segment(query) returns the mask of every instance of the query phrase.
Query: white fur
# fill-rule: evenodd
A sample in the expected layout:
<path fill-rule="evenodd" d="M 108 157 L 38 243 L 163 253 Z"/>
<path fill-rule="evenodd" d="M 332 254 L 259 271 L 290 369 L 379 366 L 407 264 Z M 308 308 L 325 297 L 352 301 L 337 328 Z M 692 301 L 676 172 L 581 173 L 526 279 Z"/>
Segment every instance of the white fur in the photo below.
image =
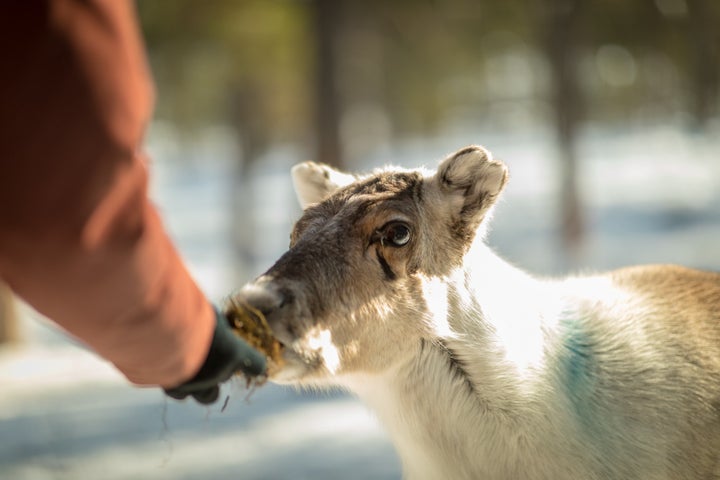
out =
<path fill-rule="evenodd" d="M 445 279 L 451 305 L 441 306 L 437 340 L 445 342 L 462 360 L 476 391 L 470 393 L 462 380 L 449 376 L 445 357 L 435 351 L 417 352 L 400 365 L 378 375 L 352 375 L 336 378 L 374 410 L 392 437 L 401 458 L 406 478 L 416 480 L 453 479 L 666 479 L 675 478 L 667 454 L 682 422 L 673 418 L 683 406 L 678 399 L 658 396 L 642 408 L 648 416 L 623 425 L 624 405 L 602 407 L 603 418 L 588 419 L 618 429 L 616 438 L 591 438 L 572 413 L 558 367 L 557 349 L 561 346 L 562 322 L 575 316 L 596 317 L 601 313 L 619 319 L 629 303 L 643 304 L 601 277 L 540 282 L 507 264 L 478 242 L 468 256 L 474 263 L 463 266 L 462 273 Z M 665 361 L 651 351 L 639 325 L 628 324 L 622 336 L 639 361 L 654 363 Z M 598 324 L 598 339 L 620 335 L 611 324 Z M 618 360 L 620 372 L 635 367 Z M 443 308 L 448 308 L 447 327 L 441 313 Z M 632 397 L 631 392 L 618 391 L 618 397 Z M 603 452 L 605 442 L 613 443 Z"/>
<path fill-rule="evenodd" d="M 413 233 L 430 241 L 416 246 L 424 268 L 410 279 L 401 276 L 407 260 L 400 249 L 381 250 L 399 278 L 384 284 L 373 245 L 363 239 L 365 254 L 342 258 L 345 263 L 356 262 L 358 281 L 353 277 L 352 287 L 370 300 L 358 307 L 349 299 L 326 298 L 328 304 L 338 303 L 326 319 L 313 319 L 314 324 L 294 341 L 310 360 L 292 362 L 275 380 L 318 385 L 341 385 L 356 393 L 378 416 L 392 437 L 409 480 L 509 479 L 626 479 L 720 478 L 714 449 L 720 445 L 718 412 L 720 372 L 690 358 L 684 338 L 665 325 L 669 305 L 630 289 L 609 276 L 539 280 L 497 257 L 478 234 L 466 248 L 452 244 L 464 231 L 446 232 L 444 226 L 460 229 L 467 225 L 480 230 L 507 178 L 506 168 L 481 147 L 465 148 L 441 163 L 436 175 L 424 174 L 421 211 L 429 231 L 423 232 L 418 222 Z M 355 177 L 307 163 L 292 170 L 300 201 L 305 207 L 322 200 Z M 333 220 L 328 220 L 326 229 L 288 254 L 317 255 L 319 244 L 335 235 Z M 303 305 L 294 305 L 294 313 L 274 317 L 278 325 L 294 322 L 292 331 L 308 323 Z M 686 304 L 719 323 L 718 313 L 707 314 L 708 307 Z M 450 262 L 435 259 L 449 249 L 458 256 Z M 374 212 L 382 229 L 385 215 Z M 708 358 L 720 358 L 715 347 Z M 292 278 L 292 285 L 302 285 L 302 279 Z M 306 258 L 315 266 L 320 259 Z"/>

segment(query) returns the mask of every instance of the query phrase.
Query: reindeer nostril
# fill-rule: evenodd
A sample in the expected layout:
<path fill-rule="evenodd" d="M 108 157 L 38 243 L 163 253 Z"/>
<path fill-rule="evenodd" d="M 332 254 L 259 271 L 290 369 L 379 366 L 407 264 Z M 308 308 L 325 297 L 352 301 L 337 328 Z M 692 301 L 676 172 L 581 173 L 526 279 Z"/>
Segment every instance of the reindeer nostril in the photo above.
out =
<path fill-rule="evenodd" d="M 276 310 L 282 307 L 285 302 L 284 297 L 279 290 L 267 284 L 261 285 L 252 284 L 243 287 L 238 296 L 238 300 L 246 303 L 250 306 L 260 311 L 263 315 L 268 316 Z"/>
<path fill-rule="evenodd" d="M 278 308 L 282 308 L 286 306 L 290 305 L 295 302 L 295 297 L 291 290 L 287 288 L 281 288 L 278 292 L 282 299 Z"/>
<path fill-rule="evenodd" d="M 261 305 L 263 306 L 256 306 L 257 309 L 266 317 L 268 317 L 276 309 L 271 306 Z"/>

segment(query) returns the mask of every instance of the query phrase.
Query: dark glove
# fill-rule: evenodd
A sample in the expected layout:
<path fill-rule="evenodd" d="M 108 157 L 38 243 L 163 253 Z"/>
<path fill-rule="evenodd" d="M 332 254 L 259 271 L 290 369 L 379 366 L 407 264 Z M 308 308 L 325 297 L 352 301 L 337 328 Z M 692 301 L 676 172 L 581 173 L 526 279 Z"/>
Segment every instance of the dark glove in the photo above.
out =
<path fill-rule="evenodd" d="M 191 396 L 201 404 L 212 404 L 219 398 L 220 384 L 226 381 L 239 370 L 249 378 L 263 375 L 266 370 L 266 360 L 264 355 L 253 348 L 233 332 L 225 315 L 216 310 L 217 314 L 216 326 L 211 345 L 205 362 L 195 377 L 176 387 L 164 390 L 167 395 L 178 400 Z"/>

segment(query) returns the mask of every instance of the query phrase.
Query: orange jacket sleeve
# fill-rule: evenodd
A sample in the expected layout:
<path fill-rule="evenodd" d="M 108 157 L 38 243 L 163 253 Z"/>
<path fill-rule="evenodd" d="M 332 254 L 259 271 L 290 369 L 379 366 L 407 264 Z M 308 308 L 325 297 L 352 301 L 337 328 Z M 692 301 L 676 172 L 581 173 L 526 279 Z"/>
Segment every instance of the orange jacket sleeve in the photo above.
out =
<path fill-rule="evenodd" d="M 152 106 L 152 90 L 132 4 L 119 0 L 11 0 L 0 3 L 0 61 L 3 65 L 0 77 L 0 276 L 20 297 L 116 365 L 134 383 L 172 387 L 193 376 L 205 360 L 216 320 L 211 306 L 192 280 L 169 239 L 147 195 L 147 167 L 139 150 Z"/>

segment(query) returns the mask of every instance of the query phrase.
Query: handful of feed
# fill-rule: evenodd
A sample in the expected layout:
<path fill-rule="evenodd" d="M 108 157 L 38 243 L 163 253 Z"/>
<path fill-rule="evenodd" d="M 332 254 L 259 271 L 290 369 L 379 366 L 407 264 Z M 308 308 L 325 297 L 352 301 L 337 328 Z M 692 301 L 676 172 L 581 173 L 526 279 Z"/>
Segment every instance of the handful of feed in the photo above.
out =
<path fill-rule="evenodd" d="M 282 346 L 279 341 L 275 338 L 269 325 L 263 313 L 256 309 L 246 304 L 231 300 L 225 312 L 231 327 L 238 336 L 244 340 L 251 346 L 265 355 L 267 360 L 267 371 L 265 379 L 259 380 L 256 384 L 263 384 L 266 378 L 281 368 L 283 363 L 282 356 Z"/>

